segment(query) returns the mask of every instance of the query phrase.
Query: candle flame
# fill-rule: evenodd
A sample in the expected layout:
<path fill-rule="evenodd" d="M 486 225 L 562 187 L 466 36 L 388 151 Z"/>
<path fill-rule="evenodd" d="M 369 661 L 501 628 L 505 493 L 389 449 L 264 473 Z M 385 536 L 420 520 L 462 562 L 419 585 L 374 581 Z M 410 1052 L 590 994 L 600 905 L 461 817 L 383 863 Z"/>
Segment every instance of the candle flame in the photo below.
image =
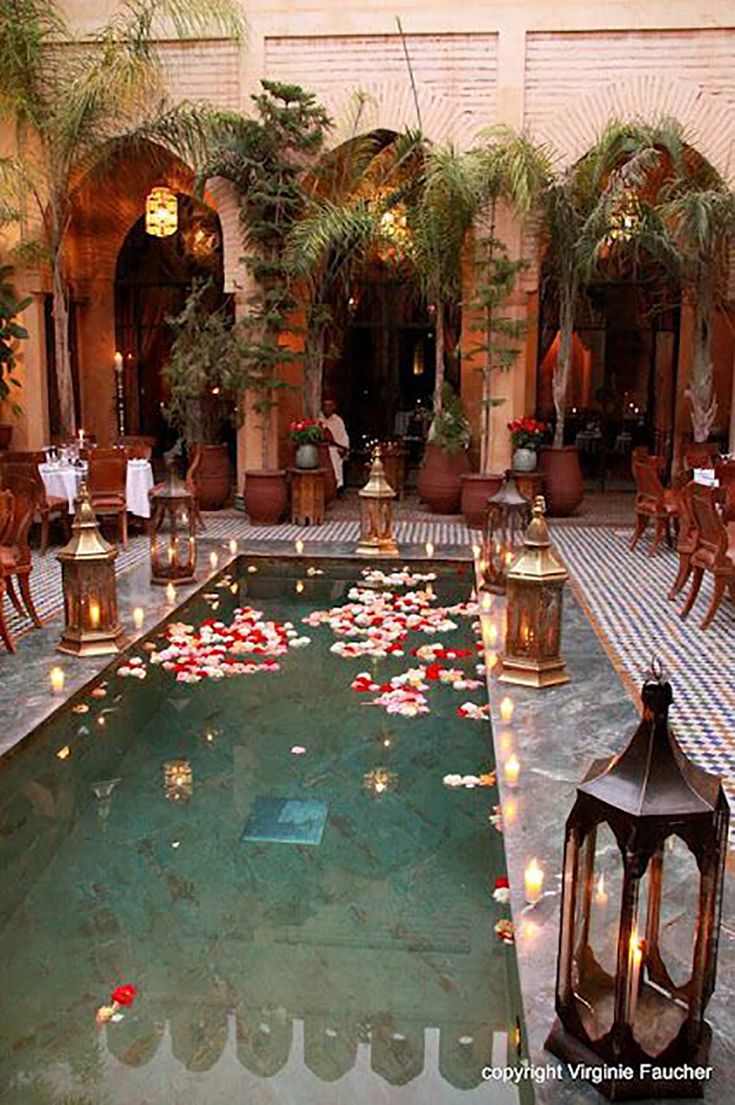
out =
<path fill-rule="evenodd" d="M 503 722 L 509 722 L 512 718 L 514 710 L 514 705 L 512 699 L 507 695 L 500 701 L 500 714 Z"/>

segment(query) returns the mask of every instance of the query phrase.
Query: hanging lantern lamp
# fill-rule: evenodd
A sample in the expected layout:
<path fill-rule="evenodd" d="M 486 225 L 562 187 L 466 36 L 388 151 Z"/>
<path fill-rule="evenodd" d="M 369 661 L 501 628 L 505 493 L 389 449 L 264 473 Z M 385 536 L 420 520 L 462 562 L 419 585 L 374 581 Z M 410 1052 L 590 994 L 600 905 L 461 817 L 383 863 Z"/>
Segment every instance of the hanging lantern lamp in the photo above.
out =
<path fill-rule="evenodd" d="M 161 238 L 170 236 L 176 233 L 178 226 L 178 203 L 176 194 L 166 187 L 158 186 L 153 188 L 146 198 L 145 213 L 145 225 L 146 233 L 152 236 Z"/>

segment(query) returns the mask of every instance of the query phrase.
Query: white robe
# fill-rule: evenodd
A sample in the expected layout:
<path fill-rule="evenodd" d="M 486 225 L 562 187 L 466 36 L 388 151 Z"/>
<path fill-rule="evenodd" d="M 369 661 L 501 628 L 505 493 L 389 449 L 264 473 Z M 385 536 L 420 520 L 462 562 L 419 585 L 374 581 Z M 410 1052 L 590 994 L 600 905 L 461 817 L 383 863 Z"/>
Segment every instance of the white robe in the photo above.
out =
<path fill-rule="evenodd" d="M 319 422 L 331 432 L 335 445 L 330 445 L 329 449 L 330 457 L 336 480 L 337 488 L 344 487 L 343 467 L 344 469 L 343 458 L 336 446 L 341 446 L 349 449 L 349 439 L 343 419 L 336 413 L 327 418 L 320 411 Z"/>

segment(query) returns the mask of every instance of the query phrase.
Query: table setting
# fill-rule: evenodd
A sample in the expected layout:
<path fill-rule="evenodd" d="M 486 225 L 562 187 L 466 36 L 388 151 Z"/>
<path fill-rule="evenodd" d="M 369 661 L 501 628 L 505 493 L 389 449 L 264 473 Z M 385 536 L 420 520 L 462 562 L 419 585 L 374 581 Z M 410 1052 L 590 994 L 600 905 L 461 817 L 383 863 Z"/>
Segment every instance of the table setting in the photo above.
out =
<path fill-rule="evenodd" d="M 73 449 L 64 447 L 60 450 L 50 448 L 46 450 L 46 462 L 38 465 L 48 496 L 67 499 L 70 514 L 74 514 L 76 501 L 82 481 L 86 477 L 88 470 L 88 462 L 80 459 Z M 128 460 L 126 474 L 126 498 L 128 513 L 146 519 L 150 518 L 150 509 L 149 492 L 154 485 L 153 470 L 149 461 L 135 458 Z"/>

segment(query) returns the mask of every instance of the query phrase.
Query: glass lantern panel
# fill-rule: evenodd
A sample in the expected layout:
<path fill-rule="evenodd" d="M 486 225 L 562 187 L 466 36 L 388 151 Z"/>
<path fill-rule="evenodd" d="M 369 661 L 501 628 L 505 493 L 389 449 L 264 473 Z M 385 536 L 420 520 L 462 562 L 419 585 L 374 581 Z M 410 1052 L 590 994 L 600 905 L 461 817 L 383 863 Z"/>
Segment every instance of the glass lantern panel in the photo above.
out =
<path fill-rule="evenodd" d="M 691 977 L 693 972 L 693 952 L 697 937 L 700 885 L 700 873 L 694 855 L 679 836 L 673 835 L 666 839 L 663 856 L 663 872 L 660 919 L 658 934 L 659 949 L 664 966 L 675 987 L 684 987 Z"/>
<path fill-rule="evenodd" d="M 605 822 L 587 834 L 582 848 L 575 914 L 575 994 L 578 1013 L 590 1038 L 595 1041 L 606 1035 L 612 1027 L 614 1019 L 614 999 L 620 908 L 623 880 L 623 866 L 621 853 L 610 827 Z"/>

